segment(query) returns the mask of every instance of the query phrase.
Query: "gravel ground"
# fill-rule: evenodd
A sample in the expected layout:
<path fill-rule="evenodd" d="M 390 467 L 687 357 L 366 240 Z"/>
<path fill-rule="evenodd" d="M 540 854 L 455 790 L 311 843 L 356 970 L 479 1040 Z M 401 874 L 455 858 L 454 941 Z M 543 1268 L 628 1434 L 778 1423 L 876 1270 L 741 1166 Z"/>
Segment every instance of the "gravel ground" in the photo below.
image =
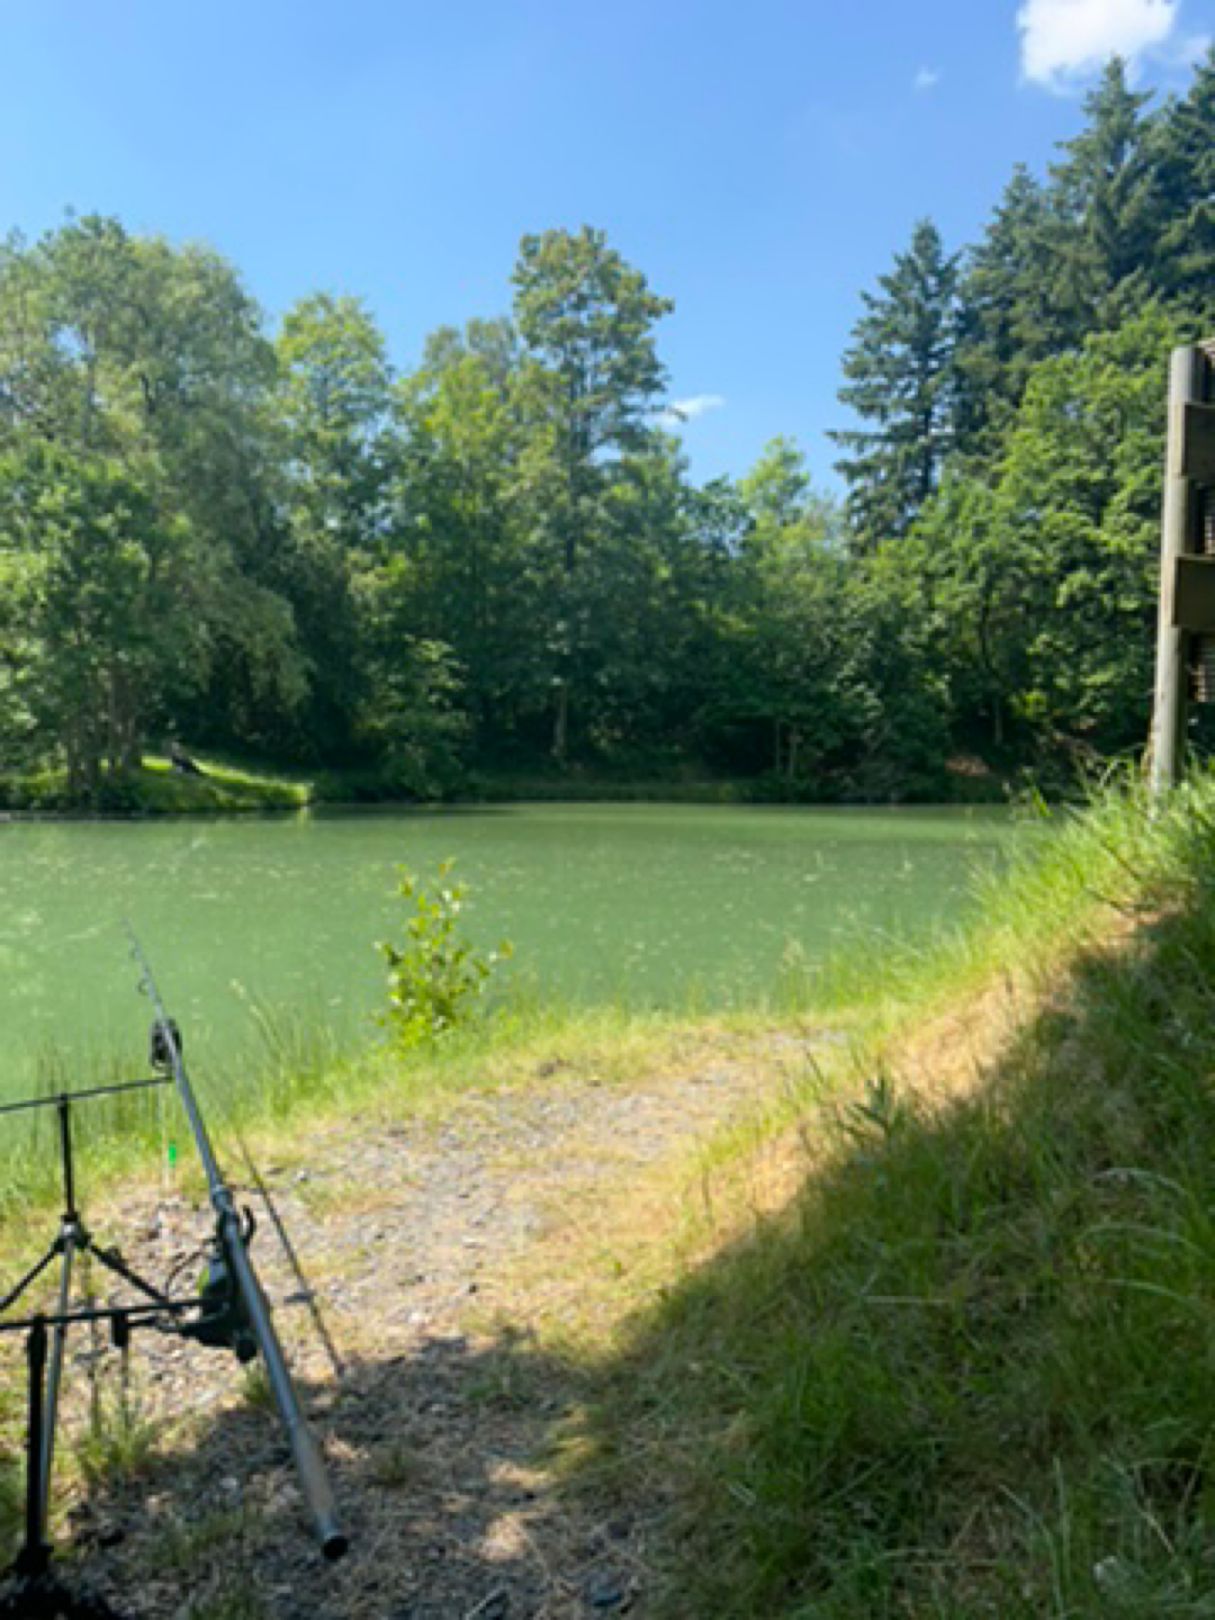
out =
<path fill-rule="evenodd" d="M 77 1340 L 67 1431 L 86 1430 L 90 1377 L 102 1386 L 115 1451 L 125 1442 L 138 1467 L 108 1470 L 70 1509 L 71 1563 L 123 1613 L 146 1620 L 552 1620 L 646 1612 L 648 1545 L 661 1501 L 637 1502 L 601 1513 L 562 1494 L 544 1459 L 587 1395 L 586 1373 L 551 1349 L 550 1326 L 587 1281 L 562 1262 L 600 1234 L 618 1251 L 631 1240 L 619 1214 L 641 1189 L 670 1187 L 670 1167 L 729 1121 L 745 1116 L 806 1054 L 800 1037 L 715 1034 L 694 1040 L 662 1073 L 611 1083 L 550 1061 L 516 1089 L 464 1096 L 438 1121 L 331 1125 L 293 1141 L 290 1164 L 262 1163 L 261 1176 L 301 1263 L 306 1296 L 255 1190 L 243 1194 L 260 1220 L 253 1251 L 333 1476 L 352 1550 L 340 1564 L 326 1566 L 310 1542 L 283 1435 L 261 1385 L 225 1353 L 148 1332 L 136 1336 L 125 1376 L 118 1355 Z M 118 1241 L 127 1260 L 155 1280 L 180 1263 L 187 1278 L 209 1222 L 201 1204 L 149 1191 L 120 1211 L 103 1206 L 92 1217 L 99 1241 Z M 124 1398 L 132 1420 L 122 1425 L 113 1412 Z M 227 1154 L 232 1179 L 242 1181 L 239 1157 Z"/>

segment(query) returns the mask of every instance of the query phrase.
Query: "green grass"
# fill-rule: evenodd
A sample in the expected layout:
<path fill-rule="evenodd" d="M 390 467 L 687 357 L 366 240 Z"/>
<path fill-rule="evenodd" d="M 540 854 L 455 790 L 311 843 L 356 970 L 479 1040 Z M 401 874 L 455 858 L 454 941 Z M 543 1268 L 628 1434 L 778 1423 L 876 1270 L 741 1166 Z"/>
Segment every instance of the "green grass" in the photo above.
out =
<path fill-rule="evenodd" d="M 174 772 L 168 759 L 148 755 L 139 769 L 124 777 L 104 779 L 95 796 L 84 802 L 69 789 L 64 770 L 49 769 L 20 776 L 0 777 L 0 810 L 31 814 L 82 812 L 121 815 L 164 815 L 265 812 L 300 809 L 312 802 L 314 796 L 311 782 L 258 773 L 229 764 L 200 758 L 201 777 Z"/>
<path fill-rule="evenodd" d="M 1215 781 L 1202 777 L 1154 821 L 1136 791 L 1114 791 L 1052 838 L 988 896 L 986 922 L 936 955 L 893 969 L 867 1000 L 881 1038 L 869 1053 L 868 1085 L 850 1102 L 804 1110 L 815 1153 L 792 1204 L 639 1309 L 597 1369 L 588 1448 L 578 1448 L 573 1485 L 670 1504 L 653 1546 L 663 1574 L 655 1615 L 812 1620 L 1177 1617 L 1215 1615 L 1215 821 Z M 932 1106 L 932 1067 L 892 1081 L 880 1042 L 895 1054 L 912 1018 L 977 992 L 994 975 L 1019 976 L 1037 995 L 969 1093 Z"/>

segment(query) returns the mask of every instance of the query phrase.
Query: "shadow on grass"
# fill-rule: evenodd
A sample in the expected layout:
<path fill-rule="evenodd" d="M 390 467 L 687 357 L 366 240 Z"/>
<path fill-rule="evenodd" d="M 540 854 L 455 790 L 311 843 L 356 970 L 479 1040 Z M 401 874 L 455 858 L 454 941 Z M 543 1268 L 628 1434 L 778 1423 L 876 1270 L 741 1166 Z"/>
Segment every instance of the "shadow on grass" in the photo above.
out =
<path fill-rule="evenodd" d="M 1174 881 L 1124 939 L 1083 956 L 963 1097 L 929 1108 L 932 1072 L 872 1081 L 866 1098 L 825 1122 L 827 1157 L 788 1208 L 631 1321 L 623 1348 L 599 1373 L 588 1461 L 570 1482 L 610 1483 L 621 1498 L 671 1495 L 675 1505 L 655 1541 L 659 1593 L 646 1613 L 693 1617 L 849 1617 L 1209 1616 L 1215 1614 L 1215 917 L 1211 830 L 1198 826 Z"/>

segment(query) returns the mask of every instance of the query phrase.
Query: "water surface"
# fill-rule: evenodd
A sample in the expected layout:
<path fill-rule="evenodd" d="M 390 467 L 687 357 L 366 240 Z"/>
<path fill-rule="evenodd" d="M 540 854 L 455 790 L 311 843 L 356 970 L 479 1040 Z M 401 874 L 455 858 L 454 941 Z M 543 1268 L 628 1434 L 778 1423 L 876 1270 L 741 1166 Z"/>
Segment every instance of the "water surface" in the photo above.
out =
<path fill-rule="evenodd" d="M 584 1004 L 616 998 L 638 1007 L 749 1002 L 771 992 L 792 952 L 811 965 L 859 941 L 879 952 L 885 940 L 921 936 L 966 908 L 975 872 L 997 860 L 1018 831 L 1002 812 L 548 805 L 437 812 L 307 813 L 288 819 L 15 824 L 0 827 L 0 1018 L 5 1033 L 0 1095 L 25 1082 L 33 1054 L 50 1044 L 75 1054 L 142 1053 L 149 1009 L 136 995 L 121 922 L 132 919 L 193 1052 L 231 1062 L 250 1045 L 249 995 L 288 1016 L 328 1023 L 348 1042 L 367 1037 L 385 982 L 374 941 L 400 930 L 401 910 L 392 893 L 397 862 L 429 875 L 449 855 L 472 888 L 468 930 L 484 946 L 509 937 L 517 953 L 508 971 L 541 993 Z"/>

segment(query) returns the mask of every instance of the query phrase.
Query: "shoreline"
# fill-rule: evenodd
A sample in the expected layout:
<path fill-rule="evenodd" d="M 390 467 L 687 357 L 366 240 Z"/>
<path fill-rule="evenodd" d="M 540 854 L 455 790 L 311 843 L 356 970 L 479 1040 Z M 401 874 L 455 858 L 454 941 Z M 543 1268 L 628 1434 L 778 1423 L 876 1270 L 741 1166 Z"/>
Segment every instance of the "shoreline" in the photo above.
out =
<path fill-rule="evenodd" d="M 175 777 L 158 768 L 141 771 L 139 779 L 106 787 L 98 802 L 70 801 L 59 783 L 0 778 L 0 823 L 30 822 L 158 820 L 177 817 L 283 817 L 316 810 L 408 810 L 472 809 L 491 805 L 600 804 L 704 805 L 726 808 L 768 807 L 838 809 L 948 808 L 996 808 L 1008 805 L 1017 795 L 1012 782 L 994 773 L 978 785 L 971 779 L 951 779 L 955 792 L 874 796 L 827 791 L 818 793 L 781 791 L 763 778 L 676 780 L 660 778 L 628 780 L 574 775 L 557 778 L 505 776 L 476 778 L 455 788 L 428 795 L 382 793 L 353 785 L 344 793 L 333 780 L 265 777 L 216 765 L 201 778 Z"/>

